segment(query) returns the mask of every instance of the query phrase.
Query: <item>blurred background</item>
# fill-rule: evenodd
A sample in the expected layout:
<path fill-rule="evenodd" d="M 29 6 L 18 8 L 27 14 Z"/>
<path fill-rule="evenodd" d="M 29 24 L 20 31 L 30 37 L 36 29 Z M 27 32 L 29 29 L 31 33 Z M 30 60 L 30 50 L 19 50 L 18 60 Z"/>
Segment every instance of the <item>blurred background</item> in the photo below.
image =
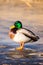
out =
<path fill-rule="evenodd" d="M 24 21 L 27 25 L 28 23 L 33 24 L 34 23 L 36 25 L 43 25 L 43 0 L 0 0 L 0 19 L 9 20 L 22 20 L 23 23 Z"/>

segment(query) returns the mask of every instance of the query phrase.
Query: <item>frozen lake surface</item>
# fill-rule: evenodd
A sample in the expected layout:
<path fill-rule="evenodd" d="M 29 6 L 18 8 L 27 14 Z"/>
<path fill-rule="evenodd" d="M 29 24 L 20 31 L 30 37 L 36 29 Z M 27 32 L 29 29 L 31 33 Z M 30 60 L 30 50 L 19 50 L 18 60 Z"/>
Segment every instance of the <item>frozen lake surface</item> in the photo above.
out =
<path fill-rule="evenodd" d="M 14 65 L 20 65 L 18 64 L 23 65 L 28 65 L 26 64 L 33 65 L 43 65 L 43 51 L 40 50 L 36 47 L 41 47 L 42 49 L 42 46 L 40 45 L 37 46 L 36 44 L 36 46 L 32 45 L 28 45 L 30 46 L 26 45 L 24 49 L 25 50 L 19 51 L 15 50 L 15 47 L 18 47 L 15 45 L 1 45 L 0 48 L 0 65 L 4 65 L 2 64 L 6 65 L 4 64 L 11 65 L 9 64 Z M 37 48 L 37 52 L 36 50 Z M 32 47 L 33 47 L 33 48 L 32 49 Z M 34 49 L 34 50 L 33 51 L 33 49 Z"/>

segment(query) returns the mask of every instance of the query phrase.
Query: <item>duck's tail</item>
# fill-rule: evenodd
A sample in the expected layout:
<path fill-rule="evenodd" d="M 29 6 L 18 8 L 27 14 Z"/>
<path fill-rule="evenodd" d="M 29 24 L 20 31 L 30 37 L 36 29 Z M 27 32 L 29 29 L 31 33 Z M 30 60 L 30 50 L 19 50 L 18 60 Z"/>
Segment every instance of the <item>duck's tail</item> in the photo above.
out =
<path fill-rule="evenodd" d="M 39 39 L 38 35 L 37 37 L 36 35 L 37 41 Z"/>
<path fill-rule="evenodd" d="M 33 37 L 33 41 L 38 41 L 39 37 L 37 36 L 35 37 Z"/>

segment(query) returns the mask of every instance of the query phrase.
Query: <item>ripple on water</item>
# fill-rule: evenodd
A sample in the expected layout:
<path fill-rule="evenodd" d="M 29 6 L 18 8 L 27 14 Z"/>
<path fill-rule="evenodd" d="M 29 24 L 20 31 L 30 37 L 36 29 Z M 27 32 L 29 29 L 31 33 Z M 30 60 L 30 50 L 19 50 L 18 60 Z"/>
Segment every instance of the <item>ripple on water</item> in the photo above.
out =
<path fill-rule="evenodd" d="M 26 64 L 33 65 L 43 65 L 43 59 L 42 56 L 43 58 L 43 53 L 42 52 L 38 52 L 34 50 L 30 49 L 23 48 L 25 49 L 21 51 L 15 50 L 14 46 L 10 46 L 4 45 L 5 46 L 1 45 L 0 48 L 0 64 L 3 65 L 3 64 L 6 65 L 11 65 L 9 64 L 14 65 L 14 64 L 19 65 L 19 64 L 22 65 L 28 65 Z M 40 54 L 40 55 L 39 56 L 39 54 Z"/>

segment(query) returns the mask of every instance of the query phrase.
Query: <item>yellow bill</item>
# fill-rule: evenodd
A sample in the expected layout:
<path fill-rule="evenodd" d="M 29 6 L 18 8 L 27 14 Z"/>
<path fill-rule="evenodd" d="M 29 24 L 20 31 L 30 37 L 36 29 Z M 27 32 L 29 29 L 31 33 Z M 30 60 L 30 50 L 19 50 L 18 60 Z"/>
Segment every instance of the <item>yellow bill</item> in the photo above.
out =
<path fill-rule="evenodd" d="M 11 29 L 15 28 L 14 24 L 13 26 L 10 26 L 10 30 Z"/>

